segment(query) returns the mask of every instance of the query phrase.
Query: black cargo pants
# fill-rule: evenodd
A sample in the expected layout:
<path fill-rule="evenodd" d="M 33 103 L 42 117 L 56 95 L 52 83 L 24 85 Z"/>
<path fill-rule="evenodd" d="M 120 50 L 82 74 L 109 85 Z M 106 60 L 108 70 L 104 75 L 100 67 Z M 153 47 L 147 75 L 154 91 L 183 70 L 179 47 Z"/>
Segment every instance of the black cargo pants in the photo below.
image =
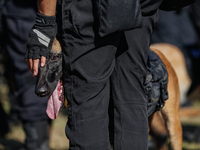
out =
<path fill-rule="evenodd" d="M 146 71 L 147 56 L 154 24 L 157 19 L 157 14 L 151 15 L 147 17 L 143 17 L 143 27 L 136 29 L 124 32 L 115 33 L 103 38 L 99 37 L 97 31 L 97 23 L 95 9 L 91 0 L 69 1 L 62 2 L 62 15 L 58 12 L 62 20 L 62 30 L 60 30 L 62 38 L 63 56 L 64 60 L 63 67 L 64 68 L 63 75 L 64 84 L 66 97 L 68 101 L 68 106 L 69 112 L 68 121 L 66 125 L 66 134 L 70 141 L 70 150 L 111 150 L 109 140 L 109 127 L 108 107 L 111 98 L 114 104 L 114 150 L 148 150 L 148 128 L 147 105 L 143 84 L 145 79 Z"/>

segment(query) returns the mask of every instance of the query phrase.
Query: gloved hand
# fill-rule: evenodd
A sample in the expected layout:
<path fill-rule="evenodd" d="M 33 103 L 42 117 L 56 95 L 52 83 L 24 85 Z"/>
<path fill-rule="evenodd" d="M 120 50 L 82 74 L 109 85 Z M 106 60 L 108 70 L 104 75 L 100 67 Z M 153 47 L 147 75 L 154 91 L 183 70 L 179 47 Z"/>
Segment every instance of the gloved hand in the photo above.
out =
<path fill-rule="evenodd" d="M 37 12 L 36 21 L 36 22 L 30 32 L 29 35 L 27 43 L 27 48 L 25 56 L 25 59 L 33 58 L 34 59 L 41 58 L 39 57 L 43 56 L 47 58 L 49 57 L 49 53 L 51 49 L 53 42 L 56 36 L 57 30 L 56 17 L 54 16 L 46 16 L 42 14 L 38 13 Z"/>

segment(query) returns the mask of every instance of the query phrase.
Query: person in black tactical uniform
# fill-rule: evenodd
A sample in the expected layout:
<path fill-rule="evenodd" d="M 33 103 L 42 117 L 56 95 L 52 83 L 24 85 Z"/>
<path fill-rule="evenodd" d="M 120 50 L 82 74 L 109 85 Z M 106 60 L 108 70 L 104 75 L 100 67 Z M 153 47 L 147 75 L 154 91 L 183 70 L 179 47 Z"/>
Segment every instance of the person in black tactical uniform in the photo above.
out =
<path fill-rule="evenodd" d="M 47 102 L 47 98 L 38 98 L 34 92 L 36 80 L 29 71 L 24 59 L 24 55 L 26 50 L 26 46 L 28 34 L 32 26 L 35 22 L 35 18 L 37 9 L 36 0 L 10 0 L 5 3 L 3 9 L 4 35 L 5 46 L 8 57 L 8 62 L 5 68 L 7 73 L 6 76 L 8 80 L 11 84 L 10 88 L 14 97 L 15 103 L 14 108 L 17 113 L 22 124 L 26 135 L 25 146 L 24 148 L 27 150 L 49 150 L 49 139 L 48 128 L 50 120 L 46 113 Z"/>
<path fill-rule="evenodd" d="M 25 57 L 30 71 L 36 77 L 38 73 L 38 65 L 44 66 L 54 39 L 56 37 L 57 29 L 56 19 L 58 19 L 58 30 L 59 34 L 58 38 L 61 42 L 63 53 L 63 79 L 65 91 L 65 95 L 68 101 L 69 114 L 65 132 L 70 141 L 70 150 L 110 150 L 109 133 L 108 125 L 109 123 L 108 110 L 110 99 L 111 98 L 113 102 L 114 124 L 114 150 L 148 150 L 148 128 L 147 105 L 147 100 L 143 84 L 146 78 L 147 62 L 147 58 L 152 35 L 153 33 L 154 25 L 158 18 L 158 9 L 163 0 L 146 0 L 122 1 L 111 0 L 107 1 L 101 0 L 82 0 L 78 1 L 74 0 L 66 0 L 58 1 L 57 18 L 55 17 L 57 0 L 38 0 L 38 10 L 36 22 L 29 34 L 26 53 Z"/>

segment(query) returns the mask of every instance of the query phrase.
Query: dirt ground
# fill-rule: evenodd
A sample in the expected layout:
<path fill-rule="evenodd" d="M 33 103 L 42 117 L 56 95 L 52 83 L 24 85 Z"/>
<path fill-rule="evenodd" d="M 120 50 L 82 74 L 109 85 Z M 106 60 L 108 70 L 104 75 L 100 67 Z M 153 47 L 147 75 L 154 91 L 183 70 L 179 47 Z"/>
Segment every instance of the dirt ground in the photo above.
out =
<path fill-rule="evenodd" d="M 196 150 L 200 149 L 200 115 L 196 115 L 198 116 L 189 117 L 185 117 L 181 118 L 181 120 L 183 128 L 183 139 L 184 141 L 183 146 L 183 150 Z M 69 145 L 69 141 L 65 135 L 65 125 L 67 121 L 66 108 L 64 108 L 59 114 L 57 119 L 52 122 L 52 127 L 50 137 L 50 146 L 51 150 L 68 150 Z M 25 136 L 21 125 L 16 126 L 11 124 L 11 130 L 6 136 L 6 138 L 0 138 L 0 150 L 20 150 L 23 146 L 23 142 L 25 138 Z M 155 150 L 154 144 L 151 142 L 149 142 L 149 146 L 150 146 L 149 150 Z M 170 150 L 170 145 L 169 148 Z"/>
<path fill-rule="evenodd" d="M 183 129 L 183 141 L 184 139 L 183 146 L 183 150 L 200 150 L 200 114 L 195 116 L 182 117 L 181 120 L 182 125 Z M 69 141 L 65 135 L 65 127 L 67 120 L 67 108 L 63 108 L 59 113 L 58 118 L 52 122 L 52 126 L 50 134 L 50 146 L 51 150 L 68 150 L 69 146 Z M 23 143 L 25 139 L 25 135 L 23 130 L 21 124 L 17 125 L 10 123 L 10 132 L 7 134 L 5 138 L 0 138 L 0 150 L 19 150 L 23 147 Z M 4 101 L 0 101 L 2 102 L 7 114 L 9 111 L 9 104 L 5 97 L 3 97 Z M 198 108 L 200 111 L 200 100 L 198 100 L 192 103 L 192 107 Z M 149 150 L 155 150 L 154 144 L 151 142 L 149 142 L 149 146 L 150 146 Z M 170 146 L 169 145 L 169 150 L 170 150 Z"/>
<path fill-rule="evenodd" d="M 65 135 L 65 125 L 67 121 L 67 119 L 66 110 L 62 110 L 59 114 L 57 119 L 52 122 L 52 126 L 50 136 L 50 146 L 51 150 L 67 150 L 69 146 L 69 141 Z M 6 138 L 0 138 L 0 150 L 19 150 L 23 147 L 23 143 L 25 138 L 25 135 L 21 125 L 20 124 L 16 126 L 12 124 L 10 126 L 11 130 L 6 136 Z"/>

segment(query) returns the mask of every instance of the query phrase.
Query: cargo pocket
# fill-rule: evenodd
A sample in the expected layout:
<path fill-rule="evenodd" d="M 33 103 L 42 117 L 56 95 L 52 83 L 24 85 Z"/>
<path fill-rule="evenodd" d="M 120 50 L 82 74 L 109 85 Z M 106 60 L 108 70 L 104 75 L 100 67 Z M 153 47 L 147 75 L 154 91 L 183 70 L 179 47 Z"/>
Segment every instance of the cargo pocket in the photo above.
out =
<path fill-rule="evenodd" d="M 99 20 L 99 33 L 101 37 L 105 36 L 112 33 L 119 31 L 123 31 L 141 27 L 142 25 L 142 17 L 140 7 L 140 1 L 138 0 L 96 0 L 96 4 L 98 12 Z"/>

